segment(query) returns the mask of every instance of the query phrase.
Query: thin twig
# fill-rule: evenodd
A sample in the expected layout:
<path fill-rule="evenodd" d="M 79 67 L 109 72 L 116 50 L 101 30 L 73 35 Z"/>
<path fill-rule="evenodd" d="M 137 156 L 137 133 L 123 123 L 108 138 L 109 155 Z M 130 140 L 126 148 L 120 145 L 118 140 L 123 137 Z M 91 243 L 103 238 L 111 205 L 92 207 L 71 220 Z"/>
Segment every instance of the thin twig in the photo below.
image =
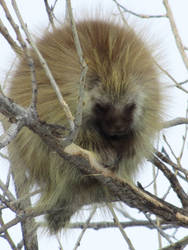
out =
<path fill-rule="evenodd" d="M 6 196 L 9 200 L 10 201 L 14 202 L 13 201 L 15 202 L 16 200 L 14 196 L 9 190 L 5 184 L 0 180 L 0 187 L 2 190 L 4 194 L 4 196 Z"/>
<path fill-rule="evenodd" d="M 12 174 L 10 165 L 9 168 L 6 180 L 6 184 L 7 190 L 9 188 L 11 175 Z"/>
<path fill-rule="evenodd" d="M 188 207 L 188 196 L 184 191 L 175 175 L 166 167 L 157 155 L 153 155 L 152 163 L 156 165 L 163 173 L 167 178 L 171 184 L 172 188 L 179 198 L 181 202 L 184 207 Z"/>
<path fill-rule="evenodd" d="M 23 39 L 22 38 L 21 34 L 19 30 L 19 27 L 14 21 L 11 14 L 10 13 L 9 9 L 7 7 L 7 5 L 6 5 L 4 0 L 0 0 L 0 4 L 1 4 L 3 8 L 5 13 L 8 20 L 15 32 L 17 36 L 17 39 L 20 43 L 22 48 L 25 48 L 26 45 Z"/>
<path fill-rule="evenodd" d="M 160 234 L 162 236 L 167 240 L 170 244 L 173 243 L 170 239 L 169 235 L 168 235 L 156 224 L 151 220 L 149 216 L 145 213 L 146 218 L 148 219 L 151 224 L 153 224 L 153 225 L 157 230 Z"/>
<path fill-rule="evenodd" d="M 0 152 L 0 157 L 2 157 L 4 159 L 9 160 L 9 157 L 6 155 Z"/>
<path fill-rule="evenodd" d="M 52 29 L 54 30 L 55 28 L 53 17 L 54 16 L 53 11 L 54 7 L 52 10 L 52 7 L 49 6 L 48 0 L 44 0 L 45 7 L 46 9 L 50 24 L 52 25 Z"/>
<path fill-rule="evenodd" d="M 115 209 L 122 215 L 127 219 L 131 219 L 129 220 L 134 221 L 136 222 L 137 220 L 129 214 L 126 210 L 127 209 L 122 209 L 116 206 Z"/>
<path fill-rule="evenodd" d="M 165 73 L 165 75 L 169 78 L 175 83 L 175 87 L 176 87 L 181 90 L 185 92 L 187 95 L 188 91 L 188 90 L 187 90 L 181 86 L 182 84 L 177 82 L 175 79 L 169 72 L 159 65 L 155 59 L 153 59 L 154 62 L 160 70 L 164 73 Z"/>
<path fill-rule="evenodd" d="M 4 132 L 4 134 L 0 136 L 0 149 L 8 145 L 16 136 L 22 128 L 24 125 L 25 124 L 21 121 L 19 121 L 19 122 L 11 124 L 8 130 Z"/>
<path fill-rule="evenodd" d="M 156 169 L 152 163 L 152 169 L 153 181 L 154 179 L 153 183 L 153 187 L 154 193 L 158 198 L 157 180 L 156 182 L 158 174 L 159 173 L 159 169 L 157 169 L 157 173 L 156 174 Z M 156 224 L 153 224 L 157 226 L 157 230 L 159 227 L 160 230 L 158 230 L 157 231 L 158 241 L 159 247 L 162 247 L 162 240 L 160 232 L 161 229 L 162 232 L 162 230 L 160 226 L 160 221 L 159 217 L 156 217 Z M 157 144 L 157 149 L 159 146 L 159 139 L 158 137 Z M 147 214 L 145 214 L 145 215 L 148 219 Z"/>
<path fill-rule="evenodd" d="M 171 188 L 172 189 L 171 185 L 170 185 L 164 195 L 163 195 L 162 199 L 166 200 L 167 197 L 170 192 Z"/>
<path fill-rule="evenodd" d="M 9 244 L 12 250 L 17 250 L 17 248 L 14 242 L 10 236 L 10 235 L 6 229 L 4 232 L 4 234 L 5 238 Z M 0 215 L 0 222 L 1 226 L 4 226 L 5 225 L 1 214 Z"/>
<path fill-rule="evenodd" d="M 135 220 L 128 222 L 120 222 L 122 228 L 135 227 L 145 227 L 149 229 L 157 229 L 151 223 L 145 220 L 137 220 L 133 219 Z M 87 228 L 89 229 L 98 230 L 111 228 L 115 228 L 119 227 L 113 222 L 109 222 L 105 221 L 103 222 L 95 222 L 89 223 Z M 72 223 L 67 227 L 70 229 L 81 229 L 84 227 L 84 223 L 80 222 L 76 222 L 78 223 Z M 171 229 L 178 226 L 176 226 L 169 224 L 165 224 L 165 222 L 161 220 L 160 219 L 160 224 L 162 229 L 165 230 Z M 154 223 L 158 223 L 155 221 L 154 219 Z"/>
<path fill-rule="evenodd" d="M 4 80 L 3 79 L 2 89 L 3 93 L 6 89 L 6 86 L 8 82 L 9 78 L 10 75 L 15 65 L 16 61 L 17 58 L 15 56 L 15 58 L 12 62 L 9 68 L 6 73 Z M 20 49 L 21 51 L 21 48 Z"/>
<path fill-rule="evenodd" d="M 168 141 L 164 133 L 162 136 L 164 141 L 168 147 L 173 157 L 177 160 L 177 158 L 175 154 L 173 149 L 172 148 L 172 147 Z"/>
<path fill-rule="evenodd" d="M 73 249 L 74 250 L 76 250 L 80 245 L 81 240 L 84 234 L 87 229 L 87 227 L 96 211 L 97 207 L 95 206 L 88 218 L 84 224 L 83 230 L 82 231 L 78 238 L 76 243 Z"/>
<path fill-rule="evenodd" d="M 77 53 L 79 58 L 82 69 L 82 71 L 80 77 L 80 81 L 79 98 L 76 112 L 75 121 L 77 130 L 73 136 L 75 140 L 75 138 L 77 135 L 79 126 L 81 126 L 82 120 L 82 107 L 84 94 L 84 90 L 86 78 L 87 70 L 88 72 L 88 67 L 85 60 L 84 61 L 83 53 L 79 39 L 78 33 L 76 27 L 72 11 L 71 1 L 70 0 L 66 0 L 67 6 L 68 18 L 68 22 L 69 20 L 71 25 L 74 41 L 76 48 Z"/>
<path fill-rule="evenodd" d="M 120 14 L 121 18 L 122 19 L 124 24 L 127 26 L 128 26 L 128 24 L 123 14 L 123 12 L 120 6 L 117 2 L 118 1 L 114 1 L 116 4 L 118 10 Z"/>
<path fill-rule="evenodd" d="M 52 12 L 54 10 L 58 1 L 59 0 L 55 0 L 53 5 L 52 8 Z"/>
<path fill-rule="evenodd" d="M 56 236 L 59 246 L 59 250 L 63 250 L 63 248 L 60 238 L 59 234 L 56 235 Z"/>
<path fill-rule="evenodd" d="M 113 0 L 116 4 L 118 6 L 121 8 L 122 8 L 123 11 L 133 15 L 140 18 L 163 18 L 167 16 L 165 15 L 149 15 L 139 14 L 134 12 L 130 10 L 129 10 L 119 3 L 117 2 L 119 1 Z"/>
<path fill-rule="evenodd" d="M 120 222 L 119 221 L 117 215 L 116 217 L 116 213 L 115 213 L 113 208 L 111 204 L 109 203 L 108 202 L 108 207 L 113 217 L 114 221 L 117 225 L 123 237 L 127 243 L 130 250 L 135 250 L 135 249 L 132 243 L 127 235 L 125 231 L 122 227 Z"/>
<path fill-rule="evenodd" d="M 172 32 L 173 32 L 176 43 L 177 46 L 181 55 L 183 61 L 187 69 L 188 69 L 188 58 L 185 52 L 183 44 L 177 28 L 174 18 L 173 14 L 170 7 L 169 2 L 168 0 L 163 0 L 163 4 L 164 4 L 166 10 L 166 14 L 169 20 L 171 26 Z"/>
<path fill-rule="evenodd" d="M 176 164 L 169 158 L 167 157 L 163 154 L 156 150 L 155 152 L 160 159 L 171 166 L 174 170 L 180 171 L 185 174 L 186 177 L 188 177 L 188 170 L 184 168 L 180 167 Z"/>
<path fill-rule="evenodd" d="M 31 198 L 31 197 L 41 193 L 41 192 L 40 188 L 39 190 L 34 191 L 30 193 L 28 193 L 23 196 L 12 202 L 10 202 L 10 205 L 12 205 L 16 206 L 17 205 L 23 201 L 29 198 Z"/>
<path fill-rule="evenodd" d="M 188 83 L 188 80 L 186 80 L 178 83 L 181 85 Z"/>
<path fill-rule="evenodd" d="M 178 241 L 177 242 L 170 245 L 166 247 L 159 249 L 160 250 L 183 250 L 185 246 L 186 247 L 188 244 L 188 236 L 187 236 L 182 239 Z"/>
<path fill-rule="evenodd" d="M 15 53 L 19 55 L 22 55 L 23 51 L 22 50 L 17 44 L 14 40 L 9 33 L 7 29 L 4 25 L 1 19 L 0 20 L 0 32 L 7 41 Z"/>
<path fill-rule="evenodd" d="M 188 134 L 188 122 L 187 125 L 185 127 L 185 132 L 183 137 L 183 141 L 179 157 L 178 158 L 179 163 L 181 160 L 185 149 L 186 141 Z M 188 103 L 187 101 L 186 115 L 186 119 L 188 120 Z"/>
<path fill-rule="evenodd" d="M 27 59 L 31 74 L 32 86 L 32 97 L 30 107 L 30 109 L 33 114 L 36 118 L 38 118 L 37 109 L 37 96 L 38 92 L 36 76 L 35 67 L 34 62 L 30 54 L 30 51 L 26 51 L 28 52 L 27 55 L 28 53 Z"/>
<path fill-rule="evenodd" d="M 16 3 L 15 0 L 12 0 L 12 4 L 19 21 L 20 21 L 21 26 L 25 33 L 29 42 L 33 49 L 36 53 L 43 68 L 55 92 L 60 103 L 63 108 L 70 125 L 71 130 L 74 130 L 74 121 L 73 123 L 74 118 L 67 104 L 64 100 L 60 90 L 49 68 L 47 64 L 42 55 L 38 49 L 25 24 L 22 18 Z"/>
<path fill-rule="evenodd" d="M 155 174 L 150 182 L 150 183 L 145 186 L 144 185 L 144 189 L 146 189 L 156 182 L 159 172 L 158 168 L 157 170 L 157 174 L 156 172 Z"/>

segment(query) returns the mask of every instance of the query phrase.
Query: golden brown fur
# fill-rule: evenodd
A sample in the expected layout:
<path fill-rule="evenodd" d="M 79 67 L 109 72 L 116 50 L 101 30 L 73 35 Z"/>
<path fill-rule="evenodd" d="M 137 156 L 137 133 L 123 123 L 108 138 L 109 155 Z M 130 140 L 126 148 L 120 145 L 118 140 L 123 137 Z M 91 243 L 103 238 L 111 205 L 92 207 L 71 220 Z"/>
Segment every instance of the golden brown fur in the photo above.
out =
<path fill-rule="evenodd" d="M 83 108 L 83 122 L 77 139 L 75 143 L 86 149 L 96 152 L 103 164 L 127 179 L 132 179 L 145 158 L 150 156 L 153 141 L 161 126 L 161 88 L 158 75 L 151 55 L 152 51 L 132 30 L 109 21 L 90 20 L 77 23 L 77 28 L 84 56 L 89 68 L 86 81 L 86 87 Z M 69 164 L 48 148 L 39 137 L 25 127 L 9 147 L 10 156 L 19 176 L 19 168 L 29 172 L 29 179 L 31 184 L 37 183 L 43 190 L 39 204 L 51 209 L 52 213 L 47 215 L 47 219 L 51 232 L 55 232 L 65 226 L 69 221 L 71 216 L 80 209 L 83 205 L 98 202 L 105 202 L 106 191 L 94 178 L 83 176 L 79 170 Z M 65 25 L 61 28 L 56 30 L 52 33 L 46 33 L 37 43 L 38 48 L 47 62 L 73 114 L 75 113 L 78 97 L 79 82 L 81 70 L 73 39 L 71 28 Z M 50 123 L 67 125 L 65 115 L 35 54 L 31 53 L 34 59 L 36 70 L 38 89 L 39 90 L 37 107 L 40 119 Z M 9 95 L 15 102 L 27 107 L 31 100 L 31 85 L 30 72 L 26 62 L 22 58 L 10 86 Z"/>

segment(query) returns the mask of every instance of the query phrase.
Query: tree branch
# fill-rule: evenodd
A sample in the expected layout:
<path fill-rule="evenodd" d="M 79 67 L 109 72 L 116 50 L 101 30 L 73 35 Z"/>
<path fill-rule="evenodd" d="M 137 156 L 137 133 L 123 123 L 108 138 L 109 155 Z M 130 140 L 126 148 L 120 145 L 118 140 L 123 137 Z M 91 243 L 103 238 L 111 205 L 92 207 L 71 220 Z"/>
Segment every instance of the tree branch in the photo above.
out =
<path fill-rule="evenodd" d="M 160 169 L 170 182 L 171 185 L 173 189 L 178 196 L 183 206 L 183 207 L 187 208 L 188 206 L 188 196 L 184 191 L 175 175 L 169 170 L 157 156 L 158 155 L 154 155 L 152 160 L 151 160 L 153 164 L 157 166 Z"/>
<path fill-rule="evenodd" d="M 176 25 L 173 14 L 169 5 L 169 4 L 168 0 L 163 0 L 163 3 L 166 9 L 167 14 L 166 14 L 169 20 L 171 26 L 172 32 L 173 32 L 176 43 L 177 46 L 181 55 L 183 61 L 187 69 L 188 69 L 188 58 L 185 52 L 183 44 L 177 28 Z"/>
<path fill-rule="evenodd" d="M 64 141 L 61 138 L 58 133 L 54 135 L 54 130 L 46 124 L 34 118 L 26 112 L 23 108 L 17 107 L 18 105 L 13 104 L 9 99 L 5 97 L 0 94 L 0 113 L 1 109 L 9 111 L 3 113 L 6 114 L 10 117 L 17 119 L 16 117 L 22 115 L 25 121 L 25 125 L 40 136 L 44 141 L 48 145 L 62 157 L 67 160 L 86 174 L 94 176 L 98 181 L 108 188 L 111 193 L 118 199 L 116 200 L 122 201 L 131 207 L 135 207 L 142 211 L 146 212 L 150 212 L 162 218 L 166 221 L 173 224 L 180 225 L 184 227 L 188 227 L 188 212 L 184 210 L 166 202 L 145 191 L 138 188 L 132 184 L 125 181 L 125 180 L 118 177 L 110 171 L 104 168 L 100 165 L 95 157 L 94 153 L 82 149 L 78 146 L 74 144 L 67 146 L 66 145 L 62 146 Z M 182 193 L 179 198 L 183 200 Z M 13 107 L 12 113 L 11 111 L 11 107 Z"/>

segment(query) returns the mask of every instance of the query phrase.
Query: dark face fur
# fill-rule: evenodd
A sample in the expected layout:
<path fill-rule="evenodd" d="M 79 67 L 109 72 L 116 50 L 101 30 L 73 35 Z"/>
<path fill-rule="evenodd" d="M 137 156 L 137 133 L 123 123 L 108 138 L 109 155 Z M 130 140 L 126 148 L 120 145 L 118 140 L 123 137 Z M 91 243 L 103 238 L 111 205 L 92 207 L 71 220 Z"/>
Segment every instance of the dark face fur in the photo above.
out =
<path fill-rule="evenodd" d="M 122 109 L 116 107 L 111 104 L 105 103 L 96 103 L 93 108 L 93 112 L 94 114 L 96 127 L 100 134 L 108 139 L 113 140 L 120 140 L 128 136 L 132 133 L 133 117 L 136 106 L 135 102 L 130 104 L 125 105 Z"/>

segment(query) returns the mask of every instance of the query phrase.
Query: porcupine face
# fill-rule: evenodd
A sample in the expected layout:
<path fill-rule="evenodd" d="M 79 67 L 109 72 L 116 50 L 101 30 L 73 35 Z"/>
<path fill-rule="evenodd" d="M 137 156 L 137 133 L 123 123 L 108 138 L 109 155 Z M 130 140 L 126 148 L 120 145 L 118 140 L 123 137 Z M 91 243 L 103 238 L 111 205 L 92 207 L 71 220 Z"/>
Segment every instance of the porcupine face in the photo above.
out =
<path fill-rule="evenodd" d="M 110 25 L 105 22 L 91 22 L 88 26 L 84 26 L 84 36 L 80 33 L 81 42 L 85 58 L 89 68 L 86 83 L 86 89 L 83 112 L 83 122 L 89 121 L 102 137 L 114 141 L 125 139 L 131 135 L 142 131 L 144 127 L 151 126 L 155 127 L 156 119 L 158 119 L 158 109 L 159 101 L 158 78 L 152 58 L 150 48 L 146 48 L 142 40 L 138 37 L 129 29 L 114 25 Z M 78 25 L 78 31 L 82 32 L 82 27 Z M 85 41 L 87 34 L 88 38 L 87 43 Z M 156 116 L 152 114 L 157 114 Z"/>
<path fill-rule="evenodd" d="M 89 116 L 90 124 L 92 123 L 94 128 L 98 131 L 101 136 L 106 139 L 112 141 L 116 141 L 125 139 L 139 130 L 143 127 L 142 121 L 142 117 L 144 113 L 144 103 L 145 95 L 141 90 L 135 91 L 136 88 L 133 83 L 134 90 L 128 87 L 121 96 L 117 96 L 114 99 L 115 91 L 113 96 L 106 91 L 103 86 L 99 81 L 92 90 L 89 91 L 90 100 L 87 100 L 87 107 L 89 107 L 91 111 Z"/>
<path fill-rule="evenodd" d="M 126 136 L 131 130 L 133 127 L 134 117 L 134 113 L 136 108 L 136 104 L 135 103 L 131 103 L 122 107 L 119 108 L 109 103 L 105 103 L 99 102 L 101 103 L 96 103 L 93 108 L 93 113 L 95 117 L 95 123 L 98 128 L 98 129 L 102 135 L 109 138 L 110 139 L 115 140 L 122 137 Z"/>

